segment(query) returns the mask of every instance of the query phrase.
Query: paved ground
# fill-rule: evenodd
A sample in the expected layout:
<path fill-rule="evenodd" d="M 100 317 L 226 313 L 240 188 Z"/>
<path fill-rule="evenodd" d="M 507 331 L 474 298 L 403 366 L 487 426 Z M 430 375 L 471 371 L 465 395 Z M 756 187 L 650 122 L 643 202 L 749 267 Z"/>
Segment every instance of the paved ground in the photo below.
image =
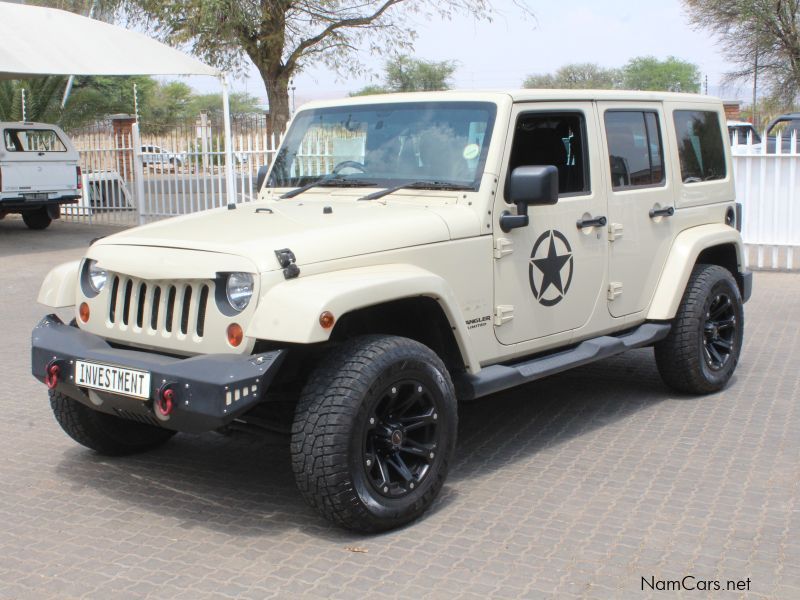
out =
<path fill-rule="evenodd" d="M 34 302 L 39 283 L 51 264 L 79 256 L 90 239 L 108 231 L 81 225 L 57 223 L 47 232 L 28 232 L 16 218 L 0 222 L 0 322 L 3 328 L 0 350 L 0 561 L 0 598 L 301 598 L 310 597 L 506 598 L 581 597 L 608 598 L 673 597 L 674 593 L 651 591 L 641 579 L 674 580 L 690 575 L 699 580 L 748 580 L 751 598 L 800 598 L 800 423 L 797 358 L 800 354 L 800 275 L 772 273 L 756 274 L 756 294 L 747 308 L 746 348 L 736 379 L 726 392 L 703 398 L 677 397 L 661 385 L 650 351 L 642 350 L 462 407 L 458 460 L 440 499 L 425 519 L 400 531 L 374 537 L 355 536 L 329 526 L 304 505 L 294 487 L 285 439 L 180 435 L 157 452 L 132 458 L 106 459 L 76 445 L 62 433 L 50 414 L 45 389 L 28 375 L 29 331 L 45 310 Z M 711 597 L 736 598 L 746 594 L 721 591 Z"/>

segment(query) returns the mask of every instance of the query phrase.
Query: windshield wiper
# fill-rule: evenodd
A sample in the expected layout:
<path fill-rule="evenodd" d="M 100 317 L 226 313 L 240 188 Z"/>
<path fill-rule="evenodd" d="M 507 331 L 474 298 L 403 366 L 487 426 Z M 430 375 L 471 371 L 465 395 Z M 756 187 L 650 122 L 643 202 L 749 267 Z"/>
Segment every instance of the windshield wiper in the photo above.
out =
<path fill-rule="evenodd" d="M 472 190 L 475 188 L 471 185 L 445 181 L 440 181 L 420 180 L 402 184 L 377 191 L 359 198 L 359 200 L 372 200 L 377 199 L 403 189 L 421 189 L 444 190 Z"/>
<path fill-rule="evenodd" d="M 333 177 L 329 178 L 323 178 L 290 191 L 280 196 L 280 199 L 285 199 L 292 198 L 312 188 L 321 186 L 342 187 L 372 187 L 376 186 L 374 181 L 341 177 Z"/>

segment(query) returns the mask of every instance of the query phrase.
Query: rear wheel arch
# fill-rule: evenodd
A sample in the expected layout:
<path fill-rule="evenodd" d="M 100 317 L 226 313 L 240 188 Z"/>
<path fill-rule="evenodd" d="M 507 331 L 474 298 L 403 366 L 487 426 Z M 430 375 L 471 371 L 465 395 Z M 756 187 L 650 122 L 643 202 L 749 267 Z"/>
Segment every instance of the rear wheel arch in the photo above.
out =
<path fill-rule="evenodd" d="M 745 293 L 742 273 L 744 266 L 740 261 L 737 251 L 736 245 L 732 243 L 726 243 L 708 247 L 701 251 L 696 260 L 695 265 L 705 264 L 708 265 L 716 265 L 727 269 L 735 279 L 740 292 L 743 296 Z"/>

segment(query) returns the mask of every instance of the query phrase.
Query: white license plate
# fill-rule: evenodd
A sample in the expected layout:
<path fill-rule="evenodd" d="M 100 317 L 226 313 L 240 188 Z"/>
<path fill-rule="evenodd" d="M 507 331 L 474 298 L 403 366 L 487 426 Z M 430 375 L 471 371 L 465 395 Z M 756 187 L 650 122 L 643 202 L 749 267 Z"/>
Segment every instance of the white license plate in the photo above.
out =
<path fill-rule="evenodd" d="M 136 370 L 110 365 L 76 360 L 75 365 L 74 381 L 77 386 L 89 388 L 142 399 L 148 399 L 150 395 L 150 372 Z"/>
<path fill-rule="evenodd" d="M 47 200 L 49 196 L 47 193 L 23 193 L 22 196 L 27 201 L 38 201 Z"/>

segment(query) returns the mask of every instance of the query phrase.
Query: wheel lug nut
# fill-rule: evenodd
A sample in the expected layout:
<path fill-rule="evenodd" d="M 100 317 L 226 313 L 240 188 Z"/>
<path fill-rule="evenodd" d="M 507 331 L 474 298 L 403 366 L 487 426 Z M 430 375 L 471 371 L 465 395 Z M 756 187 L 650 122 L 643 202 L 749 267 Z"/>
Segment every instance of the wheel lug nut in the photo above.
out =
<path fill-rule="evenodd" d="M 423 389 L 422 386 L 418 386 L 417 390 L 419 394 L 420 393 L 424 390 Z"/>
<path fill-rule="evenodd" d="M 415 485 L 412 481 L 409 486 L 411 488 L 409 489 L 414 489 Z"/>
<path fill-rule="evenodd" d="M 393 394 L 397 394 L 397 389 L 396 387 L 392 387 L 391 389 L 391 393 Z"/>
<path fill-rule="evenodd" d="M 371 423 L 369 424 L 375 424 L 375 420 L 374 418 L 370 418 L 369 422 Z"/>
<path fill-rule="evenodd" d="M 429 456 L 432 460 L 434 458 L 435 454 L 434 452 L 430 452 Z"/>
<path fill-rule="evenodd" d="M 433 419 L 436 420 L 438 419 L 438 414 L 436 413 L 435 412 L 432 416 Z"/>
<path fill-rule="evenodd" d="M 371 466 L 372 462 L 370 459 L 367 459 L 366 461 L 366 465 L 369 466 Z"/>
<path fill-rule="evenodd" d="M 383 490 L 384 493 L 388 493 L 389 489 L 388 487 L 384 487 Z"/>

